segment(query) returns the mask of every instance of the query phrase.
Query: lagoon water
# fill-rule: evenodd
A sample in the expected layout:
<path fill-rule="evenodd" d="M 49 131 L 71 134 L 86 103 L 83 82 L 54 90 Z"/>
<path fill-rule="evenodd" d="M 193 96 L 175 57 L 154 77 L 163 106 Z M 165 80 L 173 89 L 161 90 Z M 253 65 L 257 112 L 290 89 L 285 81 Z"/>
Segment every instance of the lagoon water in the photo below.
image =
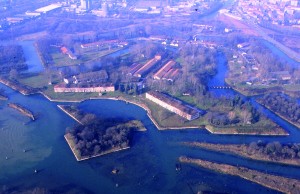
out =
<path fill-rule="evenodd" d="M 39 187 L 59 193 L 69 192 L 78 193 L 196 193 L 200 191 L 208 193 L 277 193 L 277 192 L 259 185 L 237 177 L 221 174 L 194 166 L 182 165 L 182 171 L 176 171 L 175 166 L 179 156 L 183 155 L 218 162 L 242 166 L 274 174 L 300 179 L 300 168 L 291 166 L 274 164 L 249 160 L 236 156 L 181 146 L 180 141 L 196 141 L 216 143 L 248 143 L 259 140 L 287 142 L 299 142 L 300 136 L 300 130 L 286 122 L 269 111 L 260 107 L 266 115 L 288 131 L 291 135 L 287 137 L 237 136 L 231 135 L 213 135 L 204 130 L 173 130 L 159 131 L 152 123 L 144 110 L 136 106 L 119 101 L 105 100 L 90 100 L 78 104 L 82 110 L 96 114 L 101 117 L 127 119 L 137 119 L 142 121 L 148 130 L 144 132 L 136 132 L 133 139 L 133 143 L 130 149 L 92 159 L 87 161 L 77 162 L 63 137 L 66 128 L 77 123 L 56 107 L 59 103 L 49 101 L 40 95 L 24 96 L 3 85 L 0 85 L 9 97 L 9 101 L 0 101 L 0 193 L 7 191 L 22 191 Z M 39 117 L 33 122 L 7 106 L 10 102 L 19 103 L 28 108 Z M 224 84 L 224 77 L 226 73 L 225 61 L 220 53 L 218 57 L 218 65 L 219 73 L 209 84 Z M 235 92 L 226 90 L 217 90 L 215 94 L 220 95 Z M 121 172 L 115 176 L 111 172 L 113 168 L 118 168 Z M 36 168 L 39 173 L 33 173 Z"/>
<path fill-rule="evenodd" d="M 66 127 L 74 125 L 74 121 L 56 107 L 58 103 L 50 102 L 40 95 L 24 96 L 2 85 L 9 96 L 9 101 L 1 103 L 0 116 L 0 170 L 0 189 L 7 190 L 24 190 L 36 187 L 46 188 L 60 192 L 65 192 L 71 189 L 81 192 L 104 193 L 192 193 L 199 190 L 223 193 L 277 193 L 271 190 L 245 180 L 236 177 L 220 174 L 196 167 L 183 165 L 181 171 L 177 172 L 175 168 L 178 157 L 183 155 L 248 167 L 281 175 L 300 178 L 300 168 L 270 164 L 262 162 L 256 162 L 229 155 L 180 146 L 180 141 L 199 141 L 229 143 L 245 143 L 260 139 L 270 139 L 270 138 L 235 136 L 226 136 L 212 135 L 203 130 L 158 131 L 147 116 L 144 110 L 136 106 L 119 101 L 103 100 L 91 100 L 78 104 L 83 110 L 97 114 L 98 116 L 141 120 L 146 125 L 148 132 L 135 132 L 132 148 L 130 149 L 82 162 L 77 162 L 74 157 L 63 137 Z M 38 120 L 33 122 L 6 106 L 8 102 L 19 103 L 26 107 L 38 115 Z M 120 174 L 116 175 L 111 174 L 111 170 L 116 167 L 120 170 Z M 287 140 L 291 138 L 275 137 L 271 140 Z M 33 173 L 36 168 L 40 173 Z M 298 132 L 294 131 L 297 136 Z"/>

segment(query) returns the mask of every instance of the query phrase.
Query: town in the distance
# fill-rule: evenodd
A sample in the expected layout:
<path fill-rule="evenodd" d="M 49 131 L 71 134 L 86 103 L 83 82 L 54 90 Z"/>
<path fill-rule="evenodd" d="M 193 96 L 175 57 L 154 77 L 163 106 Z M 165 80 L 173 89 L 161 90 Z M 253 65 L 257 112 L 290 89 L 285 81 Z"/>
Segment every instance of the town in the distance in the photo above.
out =
<path fill-rule="evenodd" d="M 77 160 L 82 161 L 126 149 L 132 146 L 133 133 L 147 133 L 147 126 L 139 120 L 125 120 L 113 118 L 103 118 L 83 110 L 75 104 L 88 100 L 116 100 L 136 105 L 144 109 L 152 122 L 158 130 L 185 130 L 202 129 L 216 135 L 256 136 L 267 137 L 286 137 L 291 136 L 289 129 L 273 119 L 275 115 L 300 130 L 300 1 L 295 0 L 109 0 L 37 0 L 1 0 L 0 5 L 0 83 L 9 87 L 25 95 L 41 94 L 50 101 L 56 102 L 59 109 L 75 120 L 76 124 L 67 128 L 64 138 Z M 271 141 L 267 142 L 257 141 L 245 144 L 218 144 L 196 141 L 181 141 L 180 146 L 226 153 L 254 160 L 290 165 L 300 166 L 300 143 Z M 300 193 L 300 180 L 296 178 L 270 174 L 247 168 L 205 160 L 188 156 L 180 156 L 175 170 L 180 171 L 183 164 L 192 165 L 243 178 L 279 192 L 290 193 Z M 10 97 L 2 87 L 0 93 L 0 100 L 6 102 L 9 107 L 28 117 L 34 122 L 40 118 L 30 108 L 18 103 L 10 102 Z M 112 174 L 118 174 L 120 169 L 113 169 Z"/>

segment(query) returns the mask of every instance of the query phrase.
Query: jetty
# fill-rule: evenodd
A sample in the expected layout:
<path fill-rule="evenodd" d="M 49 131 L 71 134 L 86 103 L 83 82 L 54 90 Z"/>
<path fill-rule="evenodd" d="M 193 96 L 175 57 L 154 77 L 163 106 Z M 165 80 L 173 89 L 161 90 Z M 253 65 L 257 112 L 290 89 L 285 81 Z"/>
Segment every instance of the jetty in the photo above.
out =
<path fill-rule="evenodd" d="M 8 100 L 8 97 L 0 93 L 0 100 Z"/>
<path fill-rule="evenodd" d="M 32 112 L 20 105 L 15 103 L 9 103 L 8 105 L 9 107 L 14 109 L 18 111 L 22 114 L 30 118 L 30 119 L 34 121 L 35 120 L 36 120 Z"/>

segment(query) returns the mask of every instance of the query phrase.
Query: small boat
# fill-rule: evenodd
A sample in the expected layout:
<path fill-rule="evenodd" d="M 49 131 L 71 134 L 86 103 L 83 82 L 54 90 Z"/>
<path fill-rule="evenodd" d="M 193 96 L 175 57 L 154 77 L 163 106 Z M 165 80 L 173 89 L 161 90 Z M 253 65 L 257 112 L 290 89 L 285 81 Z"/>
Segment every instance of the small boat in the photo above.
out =
<path fill-rule="evenodd" d="M 112 172 L 111 170 L 112 174 L 116 174 L 120 171 L 119 170 L 115 168 L 114 170 L 113 168 Z"/>
<path fill-rule="evenodd" d="M 176 166 L 175 170 L 176 168 L 176 171 L 180 171 L 181 169 L 181 165 L 177 163 Z"/>
<path fill-rule="evenodd" d="M 38 173 L 38 170 L 36 169 L 35 168 L 34 173 Z"/>

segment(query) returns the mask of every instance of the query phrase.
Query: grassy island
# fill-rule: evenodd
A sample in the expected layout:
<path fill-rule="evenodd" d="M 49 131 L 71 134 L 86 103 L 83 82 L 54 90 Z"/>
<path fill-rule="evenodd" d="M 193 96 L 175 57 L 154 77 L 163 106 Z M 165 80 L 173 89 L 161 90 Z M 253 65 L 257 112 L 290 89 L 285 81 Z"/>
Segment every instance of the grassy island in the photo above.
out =
<path fill-rule="evenodd" d="M 295 179 L 287 178 L 280 176 L 263 173 L 258 171 L 249 169 L 244 167 L 238 167 L 225 164 L 220 164 L 207 161 L 199 159 L 195 159 L 182 156 L 178 159 L 182 163 L 192 164 L 195 165 L 222 173 L 240 177 L 247 180 L 254 182 L 269 188 L 285 193 L 299 193 L 300 187 L 300 181 Z"/>
<path fill-rule="evenodd" d="M 182 144 L 189 146 L 202 148 L 214 151 L 220 152 L 224 152 L 256 160 L 271 162 L 283 164 L 294 165 L 300 166 L 300 144 L 282 144 L 278 142 L 271 142 L 267 143 L 260 141 L 258 142 L 253 142 L 249 144 L 245 144 L 237 145 L 231 144 L 227 145 L 223 144 L 213 144 L 209 143 L 191 142 L 186 142 Z"/>

